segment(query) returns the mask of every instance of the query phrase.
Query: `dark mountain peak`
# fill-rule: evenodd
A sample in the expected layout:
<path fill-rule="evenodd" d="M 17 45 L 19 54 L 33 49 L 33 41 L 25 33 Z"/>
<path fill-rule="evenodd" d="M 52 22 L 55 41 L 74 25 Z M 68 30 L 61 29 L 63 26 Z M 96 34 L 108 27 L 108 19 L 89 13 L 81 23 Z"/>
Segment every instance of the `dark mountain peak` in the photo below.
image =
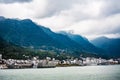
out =
<path fill-rule="evenodd" d="M 0 17 L 0 21 L 5 20 L 5 17 L 1 16 Z"/>
<path fill-rule="evenodd" d="M 74 34 L 74 30 L 70 30 L 66 31 L 60 31 L 57 33 L 66 34 Z"/>
<path fill-rule="evenodd" d="M 120 38 L 110 38 L 103 36 L 99 37 L 98 37 L 92 40 L 91 41 L 91 42 L 98 41 L 103 41 L 116 40 L 120 40 Z"/>
<path fill-rule="evenodd" d="M 69 36 L 69 37 L 73 38 L 77 38 L 82 39 L 88 41 L 88 39 L 80 35 L 71 33 L 72 32 L 60 31 L 58 33 Z"/>
<path fill-rule="evenodd" d="M 66 35 L 73 35 L 72 31 L 59 31 L 58 33 Z"/>
<path fill-rule="evenodd" d="M 0 21 L 2 21 L 7 24 L 7 23 L 11 23 L 14 24 L 15 23 L 19 23 L 20 25 L 20 21 L 22 25 L 22 23 L 31 24 L 35 24 L 32 20 L 28 19 L 24 19 L 22 20 L 18 18 L 6 18 L 2 16 L 0 16 Z"/>
<path fill-rule="evenodd" d="M 9 21 L 14 20 L 14 21 L 21 20 L 17 18 L 13 18 L 11 19 L 12 18 L 7 18 L 3 16 L 0 16 L 0 21 L 9 20 Z"/>
<path fill-rule="evenodd" d="M 103 36 L 95 38 L 96 39 L 105 40 L 110 39 L 108 37 Z"/>
<path fill-rule="evenodd" d="M 64 31 L 61 31 L 57 32 L 58 34 L 69 35 L 68 32 Z"/>
<path fill-rule="evenodd" d="M 21 20 L 21 22 L 29 23 L 33 23 L 31 19 L 25 19 Z"/>
<path fill-rule="evenodd" d="M 110 57 L 120 57 L 120 39 L 118 38 L 110 38 L 104 37 L 101 37 L 97 38 L 91 41 L 91 43 L 100 48 L 104 49 Z"/>
<path fill-rule="evenodd" d="M 42 26 L 40 25 L 44 32 L 49 33 L 53 31 L 51 29 L 44 26 Z"/>

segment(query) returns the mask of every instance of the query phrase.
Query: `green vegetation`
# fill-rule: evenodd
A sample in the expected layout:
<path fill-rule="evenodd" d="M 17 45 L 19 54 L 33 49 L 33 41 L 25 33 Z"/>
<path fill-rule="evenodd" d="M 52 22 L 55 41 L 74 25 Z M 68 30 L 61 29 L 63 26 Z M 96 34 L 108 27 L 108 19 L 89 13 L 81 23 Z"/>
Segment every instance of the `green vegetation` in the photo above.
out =
<path fill-rule="evenodd" d="M 89 57 L 87 56 L 92 57 L 98 57 L 98 55 L 90 53 L 75 51 L 74 52 L 68 51 L 61 51 L 63 50 L 59 51 L 55 50 L 56 49 L 48 50 L 41 50 L 37 49 L 37 50 L 30 48 L 25 48 L 15 45 L 11 43 L 7 42 L 1 38 L 0 39 L 0 54 L 2 54 L 4 59 L 31 59 L 36 56 L 40 59 L 45 59 L 47 57 L 55 58 L 59 60 L 64 60 L 72 58 L 79 58 L 81 54 L 83 57 Z"/>

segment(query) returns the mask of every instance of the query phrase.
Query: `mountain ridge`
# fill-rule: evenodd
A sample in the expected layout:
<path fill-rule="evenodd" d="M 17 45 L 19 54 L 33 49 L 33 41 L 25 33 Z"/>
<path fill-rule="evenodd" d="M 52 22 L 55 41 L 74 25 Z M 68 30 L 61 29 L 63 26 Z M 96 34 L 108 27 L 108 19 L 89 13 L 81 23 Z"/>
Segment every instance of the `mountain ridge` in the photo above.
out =
<path fill-rule="evenodd" d="M 40 25 L 38 25 L 31 20 L 29 19 L 25 19 L 23 20 L 15 19 L 4 18 L 0 20 L 0 37 L 1 37 L 8 42 L 14 43 L 16 45 L 28 47 L 32 46 L 34 49 L 38 49 L 53 50 L 60 50 L 61 48 L 61 52 L 67 52 L 73 54 L 74 54 L 74 51 L 77 51 L 79 56 L 82 52 L 98 54 L 103 53 L 103 51 L 98 49 L 99 48 L 94 48 L 96 47 L 92 45 L 87 39 L 82 37 L 79 35 L 71 35 L 71 37 L 67 35 L 59 34 L 61 33 L 56 33 L 50 30 L 50 29 Z M 91 50 L 89 49 L 90 48 L 91 48 Z M 88 47 L 89 46 L 89 48 Z"/>
<path fill-rule="evenodd" d="M 100 48 L 104 49 L 107 53 L 107 55 L 109 55 L 111 57 L 120 57 L 120 38 L 111 38 L 103 37 L 99 37 L 91 41 L 91 43 Z"/>

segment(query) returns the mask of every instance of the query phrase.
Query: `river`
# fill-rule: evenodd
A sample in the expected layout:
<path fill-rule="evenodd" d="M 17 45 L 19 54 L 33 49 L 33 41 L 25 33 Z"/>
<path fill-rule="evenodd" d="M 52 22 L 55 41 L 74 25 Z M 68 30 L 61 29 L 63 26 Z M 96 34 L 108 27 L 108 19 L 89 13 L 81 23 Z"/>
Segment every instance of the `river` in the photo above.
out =
<path fill-rule="evenodd" d="M 48 68 L 32 69 L 6 69 L 0 70 L 0 80 L 120 80 L 120 65 L 108 65 L 110 66 L 106 65 L 108 66 L 91 66 L 75 67 L 62 67 L 52 68 Z"/>

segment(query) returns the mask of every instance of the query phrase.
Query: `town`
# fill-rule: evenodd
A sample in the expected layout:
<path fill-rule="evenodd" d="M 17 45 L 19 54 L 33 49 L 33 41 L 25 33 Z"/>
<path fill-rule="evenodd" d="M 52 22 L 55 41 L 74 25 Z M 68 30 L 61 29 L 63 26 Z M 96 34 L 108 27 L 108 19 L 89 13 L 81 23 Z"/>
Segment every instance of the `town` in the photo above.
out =
<path fill-rule="evenodd" d="M 78 58 L 72 59 L 68 59 L 60 61 L 61 60 L 57 60 L 54 58 L 46 57 L 46 59 L 41 60 L 37 58 L 39 57 L 33 57 L 33 59 L 29 60 L 31 59 L 26 60 L 22 60 L 10 59 L 2 59 L 2 55 L 0 53 L 0 69 L 16 69 L 31 68 L 51 68 L 60 67 L 75 66 L 90 66 L 105 65 L 111 65 L 120 64 L 120 58 L 116 59 L 110 59 L 108 60 L 100 58 L 89 57 L 83 58 L 82 56 L 79 60 Z"/>

